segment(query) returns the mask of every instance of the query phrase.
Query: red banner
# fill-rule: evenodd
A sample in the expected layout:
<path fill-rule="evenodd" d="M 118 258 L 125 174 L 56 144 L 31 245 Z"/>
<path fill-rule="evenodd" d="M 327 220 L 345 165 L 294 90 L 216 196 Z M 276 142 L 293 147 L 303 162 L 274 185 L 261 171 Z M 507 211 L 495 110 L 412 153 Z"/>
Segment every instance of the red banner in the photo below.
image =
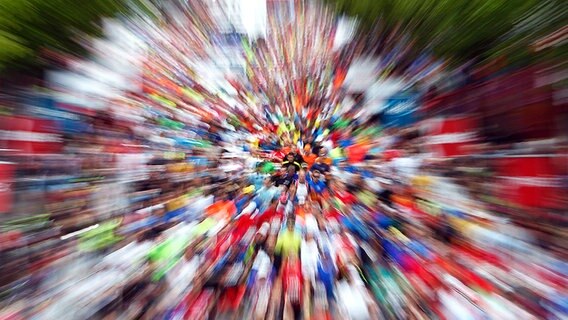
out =
<path fill-rule="evenodd" d="M 14 171 L 14 164 L 6 162 L 0 162 L 0 213 L 5 213 L 9 212 L 12 208 L 13 185 Z"/>
<path fill-rule="evenodd" d="M 545 208 L 554 208 L 560 202 L 556 200 L 561 196 L 561 185 L 557 169 L 554 162 L 555 158 L 550 156 L 514 156 L 498 160 L 498 165 L 502 182 L 501 195 L 506 200 L 522 206 Z"/>
<path fill-rule="evenodd" d="M 63 146 L 61 137 L 55 122 L 50 120 L 16 116 L 10 117 L 0 117 L 0 145 L 2 149 L 8 149 L 15 154 L 55 154 L 60 152 Z"/>
<path fill-rule="evenodd" d="M 441 118 L 429 120 L 429 135 L 430 137 L 427 142 L 435 154 L 442 157 L 452 157 L 466 155 L 472 152 L 470 147 L 477 139 L 476 133 L 477 129 L 477 122 L 471 117 L 462 116 L 462 117 Z"/>

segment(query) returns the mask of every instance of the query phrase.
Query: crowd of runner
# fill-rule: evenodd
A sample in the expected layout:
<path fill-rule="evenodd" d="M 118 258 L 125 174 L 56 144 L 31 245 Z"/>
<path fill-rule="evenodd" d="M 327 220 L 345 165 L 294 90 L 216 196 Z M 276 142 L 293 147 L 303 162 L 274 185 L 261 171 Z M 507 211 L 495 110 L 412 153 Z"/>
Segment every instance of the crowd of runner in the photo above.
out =
<path fill-rule="evenodd" d="M 492 276 L 508 268 L 498 255 L 463 239 L 446 214 L 435 216 L 408 210 L 416 200 L 416 193 L 425 182 L 417 177 L 407 182 L 401 172 L 400 181 L 378 178 L 380 169 L 373 165 L 353 166 L 341 162 L 341 168 L 334 165 L 325 147 L 306 145 L 303 149 L 294 144 L 282 149 L 284 156 L 280 161 L 256 159 L 253 172 L 211 183 L 217 188 L 202 193 L 192 208 L 204 211 L 196 217 L 172 220 L 143 232 L 132 243 L 150 250 L 146 260 L 141 255 L 140 276 L 123 290 L 117 299 L 101 312 L 111 318 L 222 319 L 407 319 L 476 319 L 482 317 L 509 319 L 518 318 L 528 319 L 543 316 L 545 311 L 522 294 L 513 294 L 501 280 Z M 485 271 L 486 266 L 473 270 L 473 261 L 490 261 L 493 271 Z M 122 250 L 135 250 L 127 246 L 112 255 L 118 257 Z M 338 179 L 346 173 L 351 176 L 347 179 Z"/>
<path fill-rule="evenodd" d="M 187 225 L 186 232 L 192 236 L 183 257 L 159 283 L 162 289 L 165 304 L 170 306 L 162 308 L 158 298 L 154 300 L 155 306 L 147 308 L 153 312 L 165 312 L 173 316 L 183 314 L 185 318 L 194 319 L 213 315 L 236 319 L 252 317 L 257 319 L 274 318 L 284 315 L 296 318 L 319 318 L 356 319 L 383 318 L 382 313 L 403 316 L 406 303 L 400 302 L 400 307 L 381 310 L 373 292 L 370 279 L 378 277 L 376 268 L 386 255 L 377 235 L 390 232 L 388 223 L 379 224 L 380 217 L 373 213 L 379 202 L 363 204 L 350 190 L 358 189 L 358 185 L 346 186 L 331 175 L 331 161 L 325 148 L 313 150 L 307 145 L 301 153 L 296 146 L 291 146 L 273 174 L 264 171 L 266 163 L 259 163 L 255 172 L 214 193 L 214 203 L 206 208 L 204 221 Z M 177 297 L 181 302 L 171 310 L 171 300 Z M 173 293 L 182 283 L 186 286 Z M 320 155 L 313 158 L 314 151 Z"/>
<path fill-rule="evenodd" d="M 466 74 L 468 86 L 461 87 L 463 69 L 444 70 L 451 65 L 428 54 L 415 60 L 414 41 L 397 41 L 397 35 L 377 31 L 384 56 L 379 56 L 368 85 L 388 88 L 390 79 L 404 86 L 403 96 L 425 95 L 411 120 L 389 124 L 384 97 L 368 94 L 376 89 L 363 85 L 354 91 L 352 78 L 365 79 L 357 67 L 370 44 L 366 39 L 336 45 L 337 35 L 353 29 L 316 1 L 268 1 L 267 32 L 257 40 L 221 29 L 216 23 L 229 19 L 216 4 L 232 1 L 181 1 L 165 5 L 163 24 L 130 22 L 113 37 L 119 44 L 96 40 L 98 70 L 91 61 L 73 63 L 72 74 L 54 74 L 82 87 L 41 91 L 40 101 L 10 102 L 2 139 L 0 247 L 0 319 L 90 319 L 121 320 L 140 319 L 442 319 L 567 319 L 568 310 L 568 242 L 566 238 L 566 158 L 568 146 L 564 137 L 532 142 L 518 131 L 537 132 L 549 118 L 565 119 L 554 111 L 561 105 L 562 77 L 545 64 L 521 77 L 516 71 L 482 71 L 481 80 Z M 101 101 L 91 98 L 91 77 L 108 81 L 107 72 L 121 65 L 140 64 L 122 80 L 136 88 L 101 87 Z M 427 126 L 444 127 L 432 115 L 454 116 L 458 116 L 437 133 Z M 129 29 L 145 46 L 124 45 Z M 549 110 L 549 115 L 538 113 L 536 123 L 523 123 L 536 110 Z M 514 126 L 504 125 L 502 114 L 514 114 Z M 473 115 L 485 124 L 460 126 Z M 511 164 L 507 156 L 524 156 Z M 516 113 L 522 106 L 534 111 Z M 453 153 L 439 152 L 447 146 Z"/>
<path fill-rule="evenodd" d="M 458 164 L 437 166 L 429 162 L 413 130 L 387 131 L 373 137 L 372 124 L 339 126 L 341 119 L 335 119 L 325 139 L 297 139 L 295 143 L 285 136 L 281 145 L 274 133 L 248 143 L 228 139 L 220 132 L 209 130 L 207 137 L 219 147 L 176 157 L 148 159 L 144 176 L 126 195 L 132 204 L 132 212 L 100 223 L 79 235 L 69 234 L 31 260 L 19 261 L 26 286 L 11 288 L 10 309 L 23 318 L 52 319 L 71 314 L 76 318 L 129 319 L 517 319 L 558 318 L 565 310 L 566 271 L 557 243 L 547 242 L 547 251 L 527 232 L 496 216 L 480 213 L 480 209 L 464 212 L 440 207 L 429 201 L 435 194 L 458 202 L 457 194 L 433 188 L 434 180 L 452 174 L 459 181 Z M 482 176 L 469 175 L 464 187 L 480 208 L 488 191 L 481 188 L 484 182 Z M 530 256 L 539 256 L 539 261 L 526 259 Z"/>

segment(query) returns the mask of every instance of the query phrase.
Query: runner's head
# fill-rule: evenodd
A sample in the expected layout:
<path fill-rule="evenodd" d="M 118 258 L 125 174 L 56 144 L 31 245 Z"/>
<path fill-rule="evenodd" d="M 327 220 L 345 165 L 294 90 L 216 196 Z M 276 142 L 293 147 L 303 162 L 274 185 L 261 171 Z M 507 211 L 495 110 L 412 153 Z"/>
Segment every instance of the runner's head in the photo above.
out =
<path fill-rule="evenodd" d="M 283 191 L 280 196 L 279 198 L 279 202 L 283 204 L 287 203 L 288 201 L 288 195 L 287 191 Z"/>
<path fill-rule="evenodd" d="M 306 174 L 304 170 L 301 170 L 299 173 L 298 177 L 298 181 L 302 183 L 305 182 Z"/>
<path fill-rule="evenodd" d="M 270 187 L 272 183 L 271 179 L 269 178 L 271 177 L 268 177 L 264 179 L 263 184 L 266 187 Z"/>
<path fill-rule="evenodd" d="M 265 243 L 267 239 L 270 226 L 268 222 L 265 222 L 259 229 L 256 233 L 255 236 L 255 245 L 259 246 L 263 246 Z"/>
<path fill-rule="evenodd" d="M 323 249 L 321 257 L 323 262 L 326 262 L 331 261 L 331 254 L 328 249 L 327 247 Z"/>
<path fill-rule="evenodd" d="M 321 174 L 319 171 L 320 170 L 315 170 L 312 172 L 312 176 L 314 180 L 318 180 L 320 178 Z"/>
<path fill-rule="evenodd" d="M 289 231 L 293 231 L 295 227 L 295 219 L 291 217 L 289 219 L 288 217 L 286 224 L 288 232 Z"/>
<path fill-rule="evenodd" d="M 293 165 L 289 165 L 287 169 L 288 173 L 288 174 L 293 175 L 294 175 L 296 171 L 296 167 Z"/>
<path fill-rule="evenodd" d="M 310 241 L 314 239 L 314 236 L 313 231 L 309 230 L 307 230 L 306 233 L 305 237 L 307 241 Z"/>
<path fill-rule="evenodd" d="M 291 152 L 290 151 L 287 155 L 286 159 L 288 160 L 286 161 L 293 162 L 295 157 L 295 153 Z"/>

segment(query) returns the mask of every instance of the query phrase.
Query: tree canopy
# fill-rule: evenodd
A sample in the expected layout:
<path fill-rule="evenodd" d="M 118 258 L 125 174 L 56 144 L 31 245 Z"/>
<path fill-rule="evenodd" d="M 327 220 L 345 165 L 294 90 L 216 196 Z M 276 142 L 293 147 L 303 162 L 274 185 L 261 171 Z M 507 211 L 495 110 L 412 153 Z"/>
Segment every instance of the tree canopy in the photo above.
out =
<path fill-rule="evenodd" d="M 392 35 L 391 39 L 400 40 L 402 36 L 409 35 L 413 50 L 429 50 L 438 56 L 460 61 L 482 56 L 486 58 L 498 55 L 517 55 L 526 53 L 534 41 L 561 28 L 568 20 L 568 2 L 560 0 L 403 0 L 328 0 L 339 12 L 360 18 L 362 28 L 373 31 L 370 36 Z M 565 46 L 557 50 L 565 50 Z"/>
<path fill-rule="evenodd" d="M 369 32 L 359 34 L 372 38 L 376 50 L 389 50 L 399 42 L 404 42 L 415 54 L 426 50 L 440 57 L 449 58 L 458 62 L 477 57 L 507 56 L 512 59 L 526 56 L 536 41 L 562 28 L 568 20 L 568 2 L 563 0 L 324 0 L 336 7 L 338 12 L 360 18 L 362 28 Z M 141 14 L 152 15 L 152 0 L 0 0 L 0 70 L 10 67 L 40 64 L 40 51 L 44 49 L 73 54 L 85 54 L 84 47 L 81 42 L 80 35 L 97 36 L 101 34 L 100 23 L 101 18 L 126 13 L 132 13 L 134 8 L 142 10 Z M 553 56 L 561 56 L 567 52 L 565 44 L 551 48 Z"/>
<path fill-rule="evenodd" d="M 0 0 L 0 69 L 39 64 L 40 52 L 45 49 L 72 54 L 81 54 L 85 52 L 80 36 L 101 36 L 101 27 L 100 22 L 102 18 L 115 16 L 122 13 L 133 13 L 133 8 L 142 8 L 146 15 L 150 13 L 147 2 L 143 0 L 90 0 L 86 1 L 68 0 Z"/>

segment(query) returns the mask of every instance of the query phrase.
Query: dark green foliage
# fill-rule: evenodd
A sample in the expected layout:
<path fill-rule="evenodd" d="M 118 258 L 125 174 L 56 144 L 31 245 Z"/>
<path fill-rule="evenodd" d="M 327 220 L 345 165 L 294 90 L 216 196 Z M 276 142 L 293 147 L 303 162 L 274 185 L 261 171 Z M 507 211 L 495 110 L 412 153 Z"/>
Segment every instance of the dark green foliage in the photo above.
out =
<path fill-rule="evenodd" d="M 487 58 L 513 55 L 512 60 L 526 59 L 533 55 L 528 49 L 534 41 L 561 28 L 568 20 L 568 2 L 561 0 L 326 0 L 335 6 L 339 12 L 358 17 L 361 21 L 361 28 L 384 34 L 411 35 L 413 50 L 430 49 L 438 56 L 461 62 L 474 58 Z"/>
<path fill-rule="evenodd" d="M 84 35 L 91 36 L 101 36 L 101 24 L 101 18 L 133 13 L 133 8 L 141 8 L 145 15 L 151 12 L 144 4 L 142 0 L 129 1 L 125 0 L 0 0 L 0 69 L 24 67 L 41 65 L 41 50 L 46 49 L 76 55 L 85 55 L 85 50 L 79 38 Z"/>

